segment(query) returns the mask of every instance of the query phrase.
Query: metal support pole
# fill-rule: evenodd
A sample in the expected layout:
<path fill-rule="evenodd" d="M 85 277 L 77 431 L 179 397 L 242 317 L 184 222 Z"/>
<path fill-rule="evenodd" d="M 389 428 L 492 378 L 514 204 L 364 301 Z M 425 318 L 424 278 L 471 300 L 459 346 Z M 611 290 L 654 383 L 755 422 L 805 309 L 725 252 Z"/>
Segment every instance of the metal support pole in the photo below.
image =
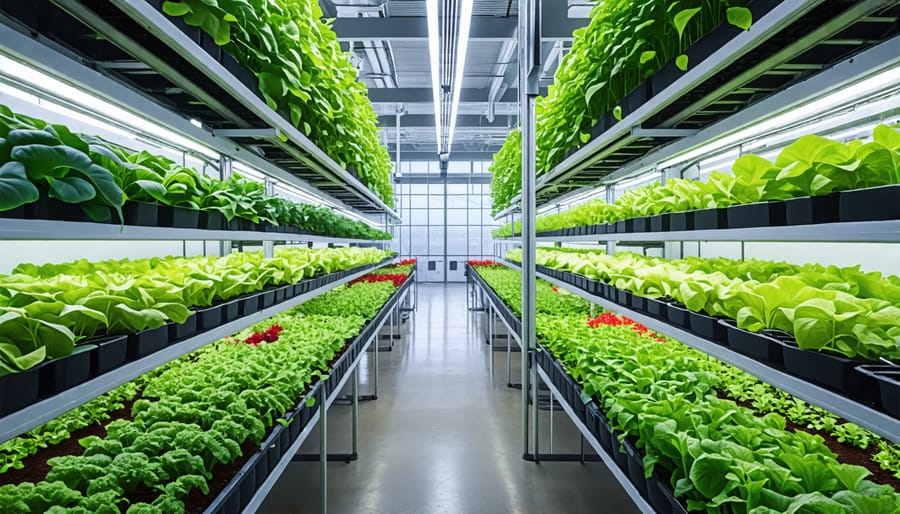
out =
<path fill-rule="evenodd" d="M 328 487 L 327 482 L 327 464 L 328 460 L 327 449 L 327 397 L 324 384 L 319 389 L 319 412 L 320 416 L 319 423 L 319 445 L 320 457 L 319 461 L 320 469 L 320 510 L 321 514 L 327 514 L 327 503 L 328 505 L 327 491 Z"/>
<path fill-rule="evenodd" d="M 494 342 L 496 331 L 496 317 L 492 316 L 490 320 L 491 328 L 491 335 L 489 341 L 489 350 L 490 374 L 493 379 L 494 363 Z"/>
<path fill-rule="evenodd" d="M 352 380 L 352 455 L 358 455 L 358 442 L 359 420 L 359 367 L 358 365 L 354 368 Z"/>
<path fill-rule="evenodd" d="M 519 49 L 520 118 L 522 138 L 522 271 L 523 275 L 522 290 L 522 357 L 522 407 L 523 455 L 529 454 L 529 390 L 535 391 L 534 407 L 536 412 L 536 387 L 529 387 L 532 372 L 530 368 L 532 353 L 535 347 L 535 286 L 536 282 L 535 265 L 536 240 L 535 233 L 536 201 L 535 197 L 536 165 L 535 160 L 536 146 L 535 137 L 536 117 L 535 110 L 539 87 L 541 44 L 539 24 L 540 0 L 519 0 L 519 25 L 518 29 Z M 537 420 L 535 415 L 534 436 L 535 458 L 537 455 Z"/>
<path fill-rule="evenodd" d="M 230 177 L 232 173 L 232 163 L 231 159 L 225 156 L 220 156 L 219 161 L 219 179 L 226 182 Z M 219 241 L 219 256 L 225 256 L 231 253 L 232 246 L 232 242 L 228 240 Z"/>
<path fill-rule="evenodd" d="M 507 333 L 506 341 L 507 345 L 507 384 L 508 386 L 512 384 L 511 375 L 511 336 L 508 330 Z"/>
<path fill-rule="evenodd" d="M 265 258 L 274 258 L 274 241 L 263 241 L 263 253 Z M 264 182 L 266 193 L 271 196 L 274 196 L 275 189 L 275 185 L 271 178 L 267 176 L 264 178 Z"/>
<path fill-rule="evenodd" d="M 377 334 L 372 337 L 376 340 L 373 345 L 374 351 L 374 363 L 373 386 L 373 396 L 377 401 L 378 393 L 378 374 L 379 362 L 378 339 Z"/>

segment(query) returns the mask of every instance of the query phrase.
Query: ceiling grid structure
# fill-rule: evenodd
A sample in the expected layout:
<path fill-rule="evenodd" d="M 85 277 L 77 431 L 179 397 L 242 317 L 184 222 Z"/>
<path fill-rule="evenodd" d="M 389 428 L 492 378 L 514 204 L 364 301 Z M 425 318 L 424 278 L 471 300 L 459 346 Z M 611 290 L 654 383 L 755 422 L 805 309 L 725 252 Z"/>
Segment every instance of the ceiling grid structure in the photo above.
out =
<path fill-rule="evenodd" d="M 352 53 L 362 81 L 366 83 L 382 130 L 382 138 L 393 155 L 397 148 L 398 114 L 401 154 L 438 160 L 433 87 L 430 59 L 426 0 L 319 0 L 326 15 L 336 17 L 333 27 L 346 50 Z M 471 26 L 455 122 L 451 159 L 489 160 L 500 149 L 508 134 L 518 123 L 518 89 L 516 29 L 518 12 L 516 0 L 475 0 L 472 4 Z M 551 80 L 560 59 L 571 43 L 573 29 L 586 25 L 590 2 L 585 0 L 568 0 L 568 2 L 548 2 L 544 7 L 544 41 L 542 47 L 545 64 L 543 78 Z M 460 0 L 439 0 L 441 34 L 452 34 L 440 42 L 440 60 L 443 64 L 439 77 L 443 104 L 443 140 L 447 140 L 457 56 Z"/>

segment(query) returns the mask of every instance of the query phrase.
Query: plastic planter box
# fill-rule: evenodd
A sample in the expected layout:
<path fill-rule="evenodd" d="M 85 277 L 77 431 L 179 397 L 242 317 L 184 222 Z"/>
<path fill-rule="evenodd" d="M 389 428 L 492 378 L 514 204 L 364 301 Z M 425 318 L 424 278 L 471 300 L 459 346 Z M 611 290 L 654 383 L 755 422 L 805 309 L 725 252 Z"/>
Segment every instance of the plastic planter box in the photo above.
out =
<path fill-rule="evenodd" d="M 114 369 L 122 365 L 126 361 L 127 355 L 127 336 L 122 335 L 99 338 L 91 340 L 86 342 L 97 346 L 96 350 L 92 353 L 91 368 L 91 376 L 98 376 Z"/>
<path fill-rule="evenodd" d="M 155 329 L 150 329 L 134 334 L 128 335 L 128 351 L 127 360 L 132 361 L 147 356 L 160 350 L 166 347 L 168 343 L 168 334 L 169 326 L 165 325 Z"/>
<path fill-rule="evenodd" d="M 693 211 L 694 225 L 694 230 L 714 230 L 728 228 L 728 221 L 727 209 L 720 208 L 706 209 Z"/>
<path fill-rule="evenodd" d="M 784 365 L 789 372 L 810 381 L 863 400 L 874 400 L 875 387 L 872 378 L 855 369 L 858 365 L 866 363 L 844 357 L 833 355 L 818 351 L 804 350 L 789 342 L 781 342 L 783 347 Z"/>
<path fill-rule="evenodd" d="M 647 313 L 654 317 L 663 318 L 667 317 L 667 305 L 673 299 L 665 297 L 661 297 L 657 298 L 646 298 L 646 309 Z"/>
<path fill-rule="evenodd" d="M 123 206 L 123 210 L 124 224 L 138 226 L 159 226 L 158 213 L 159 205 L 154 203 L 136 202 L 128 201 Z"/>
<path fill-rule="evenodd" d="M 169 324 L 168 337 L 170 341 L 179 341 L 195 335 L 197 332 L 197 326 L 198 314 L 194 313 L 183 323 L 173 323 Z"/>
<path fill-rule="evenodd" d="M 859 372 L 875 380 L 878 385 L 880 405 L 882 409 L 894 416 L 900 418 L 900 367 L 896 366 L 880 365 L 863 365 L 856 368 Z"/>
<path fill-rule="evenodd" d="M 675 302 L 670 302 L 667 306 L 666 316 L 669 322 L 680 327 L 689 327 L 689 317 L 690 311 L 682 304 Z"/>
<path fill-rule="evenodd" d="M 672 507 L 668 498 L 662 490 L 666 487 L 661 478 L 658 474 L 654 472 L 651 477 L 646 479 L 647 491 L 647 499 L 657 514 L 672 514 Z"/>
<path fill-rule="evenodd" d="M 230 300 L 221 304 L 222 312 L 222 321 L 227 322 L 234 321 L 240 317 L 240 300 Z"/>
<path fill-rule="evenodd" d="M 633 444 L 628 439 L 624 439 L 623 444 L 627 457 L 627 470 L 629 478 L 642 497 L 647 498 L 648 494 L 647 487 L 647 481 L 644 475 L 645 471 L 643 463 L 643 457 Z"/>
<path fill-rule="evenodd" d="M 730 347 L 740 354 L 768 363 L 779 364 L 783 363 L 783 355 L 782 350 L 783 346 L 778 339 L 761 333 L 754 333 L 737 327 L 736 322 L 732 320 L 720 320 L 719 322 L 725 329 L 729 348 Z"/>
<path fill-rule="evenodd" d="M 719 318 L 709 316 L 705 314 L 689 311 L 689 325 L 691 330 L 695 333 L 706 339 L 719 343 L 725 343 L 727 340 L 727 333 L 724 326 L 719 323 Z"/>
<path fill-rule="evenodd" d="M 87 381 L 91 375 L 91 368 L 92 354 L 97 348 L 93 345 L 77 345 L 72 354 L 66 357 L 50 360 L 40 366 L 40 397 L 48 397 L 69 389 Z"/>
<path fill-rule="evenodd" d="M 781 226 L 786 224 L 786 212 L 784 202 L 760 202 L 751 204 L 730 206 L 727 210 L 727 222 L 729 228 L 746 228 L 772 226 Z"/>
<path fill-rule="evenodd" d="M 786 221 L 787 225 L 804 225 L 836 222 L 839 221 L 839 199 L 840 197 L 838 193 L 834 193 L 827 195 L 789 199 L 785 201 L 786 217 Z"/>
<path fill-rule="evenodd" d="M 243 474 L 240 470 L 219 494 L 205 511 L 210 514 L 240 514 L 241 510 L 240 487 L 243 478 Z"/>
<path fill-rule="evenodd" d="M 655 215 L 649 217 L 649 232 L 658 232 L 669 231 L 670 227 L 670 216 L 667 212 L 663 214 Z"/>
<path fill-rule="evenodd" d="M 212 329 L 221 325 L 222 323 L 222 306 L 220 305 L 197 310 L 195 316 L 197 319 L 197 327 L 198 331 L 203 331 Z"/>
<path fill-rule="evenodd" d="M 247 316 L 255 313 L 260 310 L 260 293 L 250 293 L 238 299 L 239 305 L 240 316 Z"/>
<path fill-rule="evenodd" d="M 40 365 L 35 367 L 21 372 L 0 376 L 0 410 L 0 415 L 4 415 L 15 412 L 36 402 L 39 394 L 41 367 Z"/>
<path fill-rule="evenodd" d="M 632 231 L 635 232 L 647 232 L 650 230 L 649 217 L 637 217 L 632 219 L 633 224 Z"/>
<path fill-rule="evenodd" d="M 694 211 L 684 211 L 682 212 L 670 213 L 670 231 L 679 231 L 694 230 Z"/>
<path fill-rule="evenodd" d="M 900 218 L 900 185 L 885 186 L 841 192 L 839 200 L 839 219 L 844 222 L 851 221 L 865 221 L 890 220 Z"/>
<path fill-rule="evenodd" d="M 160 226 L 176 228 L 195 229 L 199 228 L 200 215 L 200 211 L 193 209 L 160 205 L 158 213 L 158 221 Z"/>

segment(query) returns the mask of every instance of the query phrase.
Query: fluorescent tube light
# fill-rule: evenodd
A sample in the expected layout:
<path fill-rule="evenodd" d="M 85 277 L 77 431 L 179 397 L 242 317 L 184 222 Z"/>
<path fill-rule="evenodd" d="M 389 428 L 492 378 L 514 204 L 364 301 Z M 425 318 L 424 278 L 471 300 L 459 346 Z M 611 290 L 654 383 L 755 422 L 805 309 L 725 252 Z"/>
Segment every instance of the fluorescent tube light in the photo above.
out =
<path fill-rule="evenodd" d="M 0 73 L 11 78 L 24 82 L 53 96 L 63 98 L 88 110 L 103 116 L 108 120 L 117 122 L 126 127 L 138 130 L 179 147 L 184 148 L 214 159 L 218 159 L 219 154 L 208 148 L 152 122 L 129 112 L 109 102 L 63 82 L 39 70 L 4 56 L 0 54 Z"/>
<path fill-rule="evenodd" d="M 828 114 L 836 109 L 850 105 L 900 83 L 900 67 L 894 67 L 843 88 L 838 89 L 805 104 L 791 107 L 783 112 L 760 122 L 703 145 L 660 164 L 659 168 L 663 169 L 696 159 L 724 148 L 765 136 L 771 132 L 790 127 L 797 123 L 815 119 Z"/>
<path fill-rule="evenodd" d="M 473 7 L 473 0 L 460 0 L 460 17 L 459 30 L 457 44 L 457 60 L 455 68 L 454 84 L 453 88 L 449 130 L 448 144 L 447 153 L 451 151 L 455 131 L 457 114 L 459 106 L 465 67 Z"/>
<path fill-rule="evenodd" d="M 429 51 L 433 94 L 435 126 L 437 147 L 438 154 L 441 152 L 441 102 L 440 71 L 439 67 L 440 63 L 440 35 L 438 17 L 438 0 L 426 0 L 426 4 L 429 44 Z"/>

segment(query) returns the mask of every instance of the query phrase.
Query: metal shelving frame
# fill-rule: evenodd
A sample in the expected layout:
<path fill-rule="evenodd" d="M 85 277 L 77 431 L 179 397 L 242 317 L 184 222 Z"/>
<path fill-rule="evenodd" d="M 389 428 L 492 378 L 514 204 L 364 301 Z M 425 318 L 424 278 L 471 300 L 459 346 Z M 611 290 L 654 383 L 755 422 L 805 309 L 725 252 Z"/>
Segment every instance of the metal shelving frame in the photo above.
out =
<path fill-rule="evenodd" d="M 230 170 L 230 162 L 239 162 L 257 170 L 277 181 L 294 187 L 335 207 L 364 217 L 364 212 L 324 192 L 260 155 L 252 148 L 235 141 L 226 131 L 215 132 L 193 124 L 190 117 L 172 110 L 154 99 L 87 65 L 74 53 L 39 35 L 29 34 L 15 21 L 0 15 L 0 53 L 38 68 L 43 72 L 76 88 L 87 91 L 123 109 L 153 122 L 179 135 L 213 150 L 226 158 L 221 171 Z M 312 157 L 304 156 L 304 162 L 312 168 L 328 169 L 337 174 L 354 192 L 355 197 L 364 199 L 369 207 L 366 212 L 383 214 L 391 220 L 399 221 L 399 216 L 371 192 L 295 129 L 283 130 L 277 120 L 289 126 L 286 120 L 262 103 L 273 121 L 268 129 L 276 141 L 278 133 L 284 134 Z M 237 98 L 258 109 L 260 100 L 249 90 L 162 15 L 162 19 L 150 18 L 156 31 L 162 33 L 171 32 L 170 36 L 178 41 L 185 54 L 198 61 L 205 73 L 213 73 L 212 77 L 233 88 Z M 140 12 L 153 7 L 142 0 L 138 2 L 120 2 Z M 90 116 L 117 126 L 116 120 L 105 119 L 103 113 L 84 112 Z M 69 105 L 78 111 L 79 106 Z M 45 94 L 52 96 L 52 90 Z"/>
<path fill-rule="evenodd" d="M 628 317 L 646 326 L 650 329 L 673 338 L 721 361 L 743 370 L 769 384 L 809 403 L 820 407 L 894 442 L 900 442 L 900 420 L 887 414 L 780 370 L 773 368 L 753 359 L 733 351 L 731 349 L 666 322 L 608 300 L 588 293 L 568 283 L 538 272 L 539 277 L 590 302 Z M 502 259 L 500 262 L 510 268 L 520 270 L 520 265 Z"/>
<path fill-rule="evenodd" d="M 886 220 L 888 221 L 842 222 L 808 225 L 778 226 L 732 229 L 650 232 L 617 233 L 570 236 L 537 236 L 536 241 L 543 243 L 570 242 L 595 242 L 620 241 L 639 242 L 672 241 L 795 242 L 844 242 L 867 243 L 900 243 L 900 220 Z M 520 238 L 494 239 L 495 244 L 519 244 Z"/>
<path fill-rule="evenodd" d="M 334 244 L 375 244 L 386 242 L 381 240 L 352 239 L 313 235 L 268 232 L 194 229 L 141 226 L 122 226 L 114 224 L 44 220 L 25 220 L 0 218 L 0 240 L 151 240 L 155 241 L 170 240 L 198 241 L 209 240 L 252 241 L 285 241 L 310 242 Z"/>
<path fill-rule="evenodd" d="M 607 467 L 611 473 L 634 503 L 638 510 L 645 514 L 652 514 L 656 512 L 640 494 L 630 480 L 587 427 L 582 419 L 576 415 L 564 396 L 559 392 L 545 372 L 532 361 L 531 366 L 536 371 L 535 380 L 539 379 L 544 383 L 561 406 L 574 425 Z M 489 318 L 489 335 L 493 337 L 493 319 L 499 319 L 507 329 L 507 333 L 513 336 L 516 342 L 521 346 L 521 341 L 519 336 L 507 322 L 505 316 L 496 314 L 504 311 L 509 314 L 513 314 L 505 303 L 496 304 L 491 295 L 484 293 L 483 288 L 488 287 L 480 277 L 471 281 L 474 287 L 482 289 L 482 299 L 487 302 L 487 311 Z M 534 396 L 531 403 L 532 414 L 537 421 L 539 413 L 537 397 Z M 493 371 L 493 349 L 491 349 L 491 368 Z M 538 447 L 535 447 L 534 455 L 538 455 Z M 508 359 L 510 354 L 508 349 Z"/>
<path fill-rule="evenodd" d="M 328 457 L 327 434 L 327 411 L 338 398 L 349 380 L 353 379 L 351 395 L 352 419 L 352 453 L 356 455 L 358 448 L 358 437 L 359 365 L 368 350 L 377 339 L 380 330 L 391 316 L 384 315 L 351 365 L 349 370 L 327 398 L 317 398 L 319 406 L 298 438 L 283 456 L 243 510 L 242 514 L 253 514 L 258 510 L 281 476 L 317 424 L 319 429 L 319 442 L 320 490 L 320 513 L 327 514 L 327 467 Z M 405 289 L 397 292 L 395 297 L 388 301 L 387 305 L 393 303 L 388 310 L 393 313 L 397 311 L 403 296 L 408 295 L 411 288 L 404 284 Z M 416 280 L 412 276 L 409 280 Z M 375 371 L 377 377 L 377 367 Z"/>
<path fill-rule="evenodd" d="M 229 322 L 176 343 L 148 356 L 126 364 L 77 386 L 25 408 L 0 418 L 0 443 L 7 441 L 65 413 L 125 383 L 178 358 L 305 302 L 341 285 L 367 274 L 373 270 L 396 261 L 395 259 L 368 268 L 316 289 L 239 319 Z"/>
<path fill-rule="evenodd" d="M 752 52 L 759 46 L 824 4 L 825 0 L 794 0 L 782 2 L 755 22 L 750 30 L 742 32 L 724 44 L 710 56 L 691 68 L 670 85 L 571 155 L 538 180 L 536 188 L 542 203 L 549 203 L 547 193 L 587 169 L 597 162 L 630 144 L 649 139 L 645 144 L 654 149 L 672 145 L 674 150 L 683 150 L 687 146 L 726 134 L 740 126 L 745 127 L 792 107 L 802 100 L 836 90 L 846 83 L 841 77 L 848 70 L 864 70 L 873 72 L 891 65 L 897 61 L 896 38 L 877 46 L 878 51 L 873 53 L 866 51 L 842 63 L 836 64 L 800 83 L 743 108 L 719 122 L 701 125 L 700 130 L 682 131 L 678 129 L 646 127 L 642 125 L 665 109 Z M 832 35 L 878 10 L 893 4 L 885 0 L 861 0 L 810 33 L 791 41 L 787 47 L 774 49 L 772 55 L 762 55 L 744 74 L 747 79 L 770 72 L 786 73 L 822 69 L 788 64 L 782 72 L 779 66 L 793 55 L 800 55 L 819 44 L 827 44 Z M 740 77 L 734 77 L 716 90 L 720 97 L 742 87 Z M 873 57 L 857 63 L 858 58 L 867 53 Z M 859 45 L 872 44 L 861 39 Z M 690 108 L 699 106 L 703 101 L 698 101 Z M 618 173 L 612 180 L 622 179 Z"/>

